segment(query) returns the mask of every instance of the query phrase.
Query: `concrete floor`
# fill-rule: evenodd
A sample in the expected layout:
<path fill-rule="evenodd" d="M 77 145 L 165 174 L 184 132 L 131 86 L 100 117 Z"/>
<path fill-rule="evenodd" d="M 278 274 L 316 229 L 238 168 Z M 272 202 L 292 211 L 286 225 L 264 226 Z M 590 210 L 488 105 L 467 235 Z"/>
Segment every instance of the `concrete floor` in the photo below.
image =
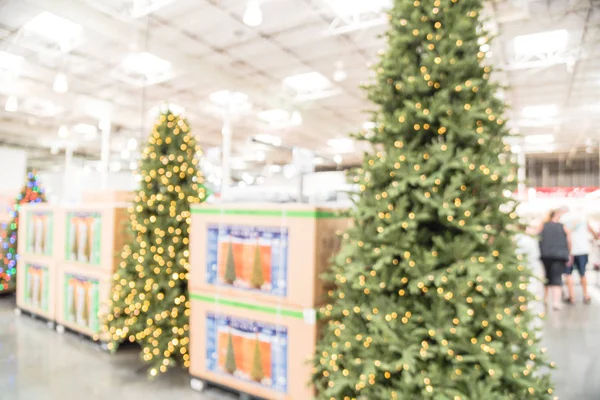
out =
<path fill-rule="evenodd" d="M 26 316 L 17 317 L 14 313 L 14 297 L 0 297 L 0 400 L 105 400 L 109 399 L 146 400 L 189 400 L 232 399 L 231 395 L 215 392 L 196 393 L 189 388 L 189 378 L 184 372 L 175 371 L 153 382 L 148 382 L 139 362 L 136 349 L 126 349 L 113 356 L 99 350 L 95 345 L 72 334 L 61 335 L 50 329 L 42 322 Z M 558 312 L 550 312 L 543 323 L 544 344 L 549 350 L 550 357 L 559 367 L 555 372 L 555 382 L 558 394 L 562 400 L 600 400 L 600 290 L 596 287 L 592 290 L 593 304 L 588 306 L 579 303 L 575 306 L 569 306 Z"/>

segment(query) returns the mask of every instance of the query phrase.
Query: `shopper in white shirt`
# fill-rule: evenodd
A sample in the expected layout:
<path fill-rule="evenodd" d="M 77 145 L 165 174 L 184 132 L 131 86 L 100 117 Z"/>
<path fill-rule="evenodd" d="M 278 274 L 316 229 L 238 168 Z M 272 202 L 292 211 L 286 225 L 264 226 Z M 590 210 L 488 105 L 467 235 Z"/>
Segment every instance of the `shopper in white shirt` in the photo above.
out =
<path fill-rule="evenodd" d="M 567 214 L 564 223 L 571 233 L 572 248 L 571 251 L 571 259 L 566 269 L 568 295 L 567 302 L 574 304 L 574 297 L 573 276 L 572 278 L 573 269 L 577 269 L 580 276 L 584 299 L 584 304 L 589 304 L 591 300 L 588 293 L 587 280 L 585 274 L 589 255 L 591 251 L 591 244 L 592 238 L 596 239 L 599 237 L 590 224 L 587 218 L 580 210 Z"/>

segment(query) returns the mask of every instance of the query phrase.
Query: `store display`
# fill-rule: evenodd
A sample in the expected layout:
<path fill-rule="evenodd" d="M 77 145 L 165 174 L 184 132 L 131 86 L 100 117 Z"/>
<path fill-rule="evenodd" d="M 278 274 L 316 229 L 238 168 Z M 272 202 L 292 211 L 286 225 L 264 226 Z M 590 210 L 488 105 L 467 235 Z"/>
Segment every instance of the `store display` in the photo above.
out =
<path fill-rule="evenodd" d="M 64 278 L 64 307 L 63 314 L 65 321 L 76 324 L 97 333 L 98 328 L 99 286 L 98 280 L 70 274 L 66 274 Z"/>
<path fill-rule="evenodd" d="M 25 255 L 19 259 L 17 270 L 18 277 L 17 284 L 17 294 L 16 298 L 18 307 L 31 313 L 45 318 L 51 321 L 55 318 L 55 293 L 56 289 L 55 272 L 55 264 L 41 259 L 40 257 L 32 257 Z"/>
<path fill-rule="evenodd" d="M 100 265 L 101 239 L 101 214 L 93 212 L 69 212 L 67 215 L 67 236 L 65 253 L 67 261 L 74 261 L 96 265 Z"/>
<path fill-rule="evenodd" d="M 189 225 L 191 221 L 190 205 L 203 201 L 206 194 L 196 158 L 199 148 L 185 120 L 168 111 L 161 114 L 150 135 L 140 161 L 141 184 L 130 212 L 131 226 L 134 236 L 124 248 L 119 268 L 113 278 L 108 315 L 104 321 L 103 332 L 110 339 L 109 348 L 114 351 L 123 340 L 135 341 L 142 346 L 142 357 L 149 365 L 149 374 L 154 376 L 178 364 L 189 367 L 188 337 L 189 323 L 189 306 L 187 280 L 189 249 Z"/>
<path fill-rule="evenodd" d="M 317 336 L 317 327 L 314 309 L 275 306 L 262 302 L 224 298 L 214 293 L 203 293 L 191 292 L 192 301 L 190 323 L 190 351 L 191 359 L 190 374 L 194 377 L 231 388 L 237 391 L 267 399 L 309 399 L 314 397 L 313 389 L 308 385 L 311 367 L 308 361 L 313 353 Z"/>
<path fill-rule="evenodd" d="M 545 356 L 539 346 L 536 317 L 527 307 L 534 297 L 528 290 L 531 274 L 516 251 L 514 236 L 517 231 L 516 202 L 505 196 L 517 190 L 517 168 L 503 139 L 509 132 L 503 117 L 504 104 L 495 94 L 498 86 L 490 81 L 491 69 L 480 47 L 491 40 L 480 21 L 484 1 L 454 2 L 395 1 L 389 13 L 390 28 L 385 35 L 388 48 L 380 52 L 380 61 L 374 68 L 374 80 L 367 85 L 367 94 L 377 107 L 372 117 L 373 128 L 359 137 L 375 149 L 367 153 L 354 179 L 360 191 L 351 214 L 355 225 L 345 232 L 341 249 L 328 279 L 333 286 L 329 304 L 320 310 L 328 321 L 314 356 L 314 381 L 319 399 L 550 399 L 553 392 Z"/>
<path fill-rule="evenodd" d="M 26 264 L 25 269 L 25 303 L 32 307 L 40 309 L 48 313 L 49 300 L 48 298 L 50 281 L 49 278 L 50 273 L 47 267 L 38 265 Z"/>
<path fill-rule="evenodd" d="M 27 225 L 27 231 L 25 252 L 32 254 L 51 256 L 53 249 L 53 220 L 54 214 L 50 211 L 42 211 L 40 212 L 28 211 L 24 218 Z"/>
<path fill-rule="evenodd" d="M 18 236 L 20 207 L 25 204 L 46 202 L 44 191 L 39 184 L 37 174 L 30 171 L 27 175 L 27 181 L 15 201 L 13 209 L 10 214 L 10 220 L 7 224 L 7 227 L 2 237 L 0 252 L 1 259 L 0 264 L 0 293 L 14 290 L 16 286 L 15 280 L 18 260 Z M 46 238 L 38 235 L 40 241 Z M 43 249 L 46 250 L 46 245 Z"/>
<path fill-rule="evenodd" d="M 106 305 L 110 291 L 109 283 L 111 276 L 102 271 L 84 270 L 75 265 L 71 266 L 63 265 L 57 269 L 56 304 L 56 322 L 60 325 L 102 341 L 108 340 L 100 331 L 100 316 L 107 312 Z"/>
<path fill-rule="evenodd" d="M 218 284 L 231 285 L 237 288 L 262 291 L 281 296 L 285 296 L 287 291 L 287 261 L 288 233 L 286 228 L 255 227 L 251 226 L 233 225 L 218 226 L 210 224 L 207 228 L 207 283 L 212 284 Z"/>
<path fill-rule="evenodd" d="M 192 207 L 190 288 L 198 291 L 217 290 L 225 296 L 239 296 L 301 307 L 314 307 L 323 303 L 326 298 L 326 288 L 321 282 L 320 277 L 327 269 L 331 259 L 339 248 L 339 233 L 349 226 L 349 220 L 335 209 L 302 204 L 216 204 Z"/>

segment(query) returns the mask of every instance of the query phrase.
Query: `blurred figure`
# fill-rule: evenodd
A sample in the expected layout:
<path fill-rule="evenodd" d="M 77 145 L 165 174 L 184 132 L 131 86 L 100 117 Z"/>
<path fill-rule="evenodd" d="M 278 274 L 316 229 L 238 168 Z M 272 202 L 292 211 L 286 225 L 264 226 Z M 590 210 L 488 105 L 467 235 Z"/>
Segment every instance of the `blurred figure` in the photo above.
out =
<path fill-rule="evenodd" d="M 586 268 L 591 250 L 591 243 L 592 239 L 598 239 L 598 236 L 592 227 L 587 218 L 580 208 L 569 214 L 564 219 L 565 225 L 571 233 L 572 246 L 571 253 L 572 258 L 566 268 L 568 297 L 566 299 L 570 304 L 574 304 L 574 287 L 572 274 L 574 269 L 578 271 L 583 292 L 584 300 L 584 304 L 589 304 L 591 300 L 589 296 L 586 275 Z"/>
<path fill-rule="evenodd" d="M 540 240 L 539 242 L 541 259 L 544 266 L 545 275 L 544 302 L 547 306 L 549 303 L 549 296 L 551 291 L 553 309 L 560 310 L 562 278 L 569 257 L 571 248 L 570 233 L 566 227 L 559 221 L 564 213 L 564 209 L 559 209 L 550 211 L 539 231 Z"/>

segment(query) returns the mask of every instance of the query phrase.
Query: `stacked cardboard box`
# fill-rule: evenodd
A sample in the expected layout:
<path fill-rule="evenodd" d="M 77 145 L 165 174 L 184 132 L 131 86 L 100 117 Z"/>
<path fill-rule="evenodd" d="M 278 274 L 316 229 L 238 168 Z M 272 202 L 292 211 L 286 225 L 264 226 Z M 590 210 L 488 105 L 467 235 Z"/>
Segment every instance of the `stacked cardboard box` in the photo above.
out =
<path fill-rule="evenodd" d="M 306 205 L 255 205 L 224 204 L 220 205 L 200 205 L 192 209 L 190 290 L 191 294 L 191 365 L 190 372 L 193 377 L 223 385 L 244 393 L 268 399 L 309 399 L 314 396 L 309 384 L 312 369 L 307 362 L 314 352 L 317 338 L 316 308 L 325 301 L 326 291 L 319 276 L 328 268 L 330 259 L 339 247 L 339 238 L 336 234 L 348 226 L 348 219 L 340 218 L 335 210 Z"/>
<path fill-rule="evenodd" d="M 128 224 L 127 204 L 121 203 L 95 204 L 61 207 L 43 204 L 27 205 L 22 208 L 23 219 L 19 231 L 19 253 L 17 303 L 19 307 L 33 313 L 40 315 L 61 325 L 90 336 L 99 332 L 99 316 L 110 292 L 110 282 L 120 259 L 120 254 L 125 243 Z"/>
<path fill-rule="evenodd" d="M 61 215 L 61 209 L 47 204 L 27 204 L 20 207 L 19 235 L 18 239 L 17 292 L 17 307 L 51 320 L 55 320 L 55 298 L 57 261 L 59 250 L 55 234 L 57 227 L 62 220 Z"/>
<path fill-rule="evenodd" d="M 58 232 L 58 237 L 64 238 L 61 254 L 62 256 L 57 273 L 57 286 L 56 319 L 57 323 L 90 336 L 99 333 L 99 315 L 105 312 L 101 307 L 107 303 L 112 278 L 120 259 L 120 254 L 125 244 L 128 223 L 127 204 L 117 203 L 105 203 L 107 204 L 71 206 L 64 210 L 64 229 Z"/>

